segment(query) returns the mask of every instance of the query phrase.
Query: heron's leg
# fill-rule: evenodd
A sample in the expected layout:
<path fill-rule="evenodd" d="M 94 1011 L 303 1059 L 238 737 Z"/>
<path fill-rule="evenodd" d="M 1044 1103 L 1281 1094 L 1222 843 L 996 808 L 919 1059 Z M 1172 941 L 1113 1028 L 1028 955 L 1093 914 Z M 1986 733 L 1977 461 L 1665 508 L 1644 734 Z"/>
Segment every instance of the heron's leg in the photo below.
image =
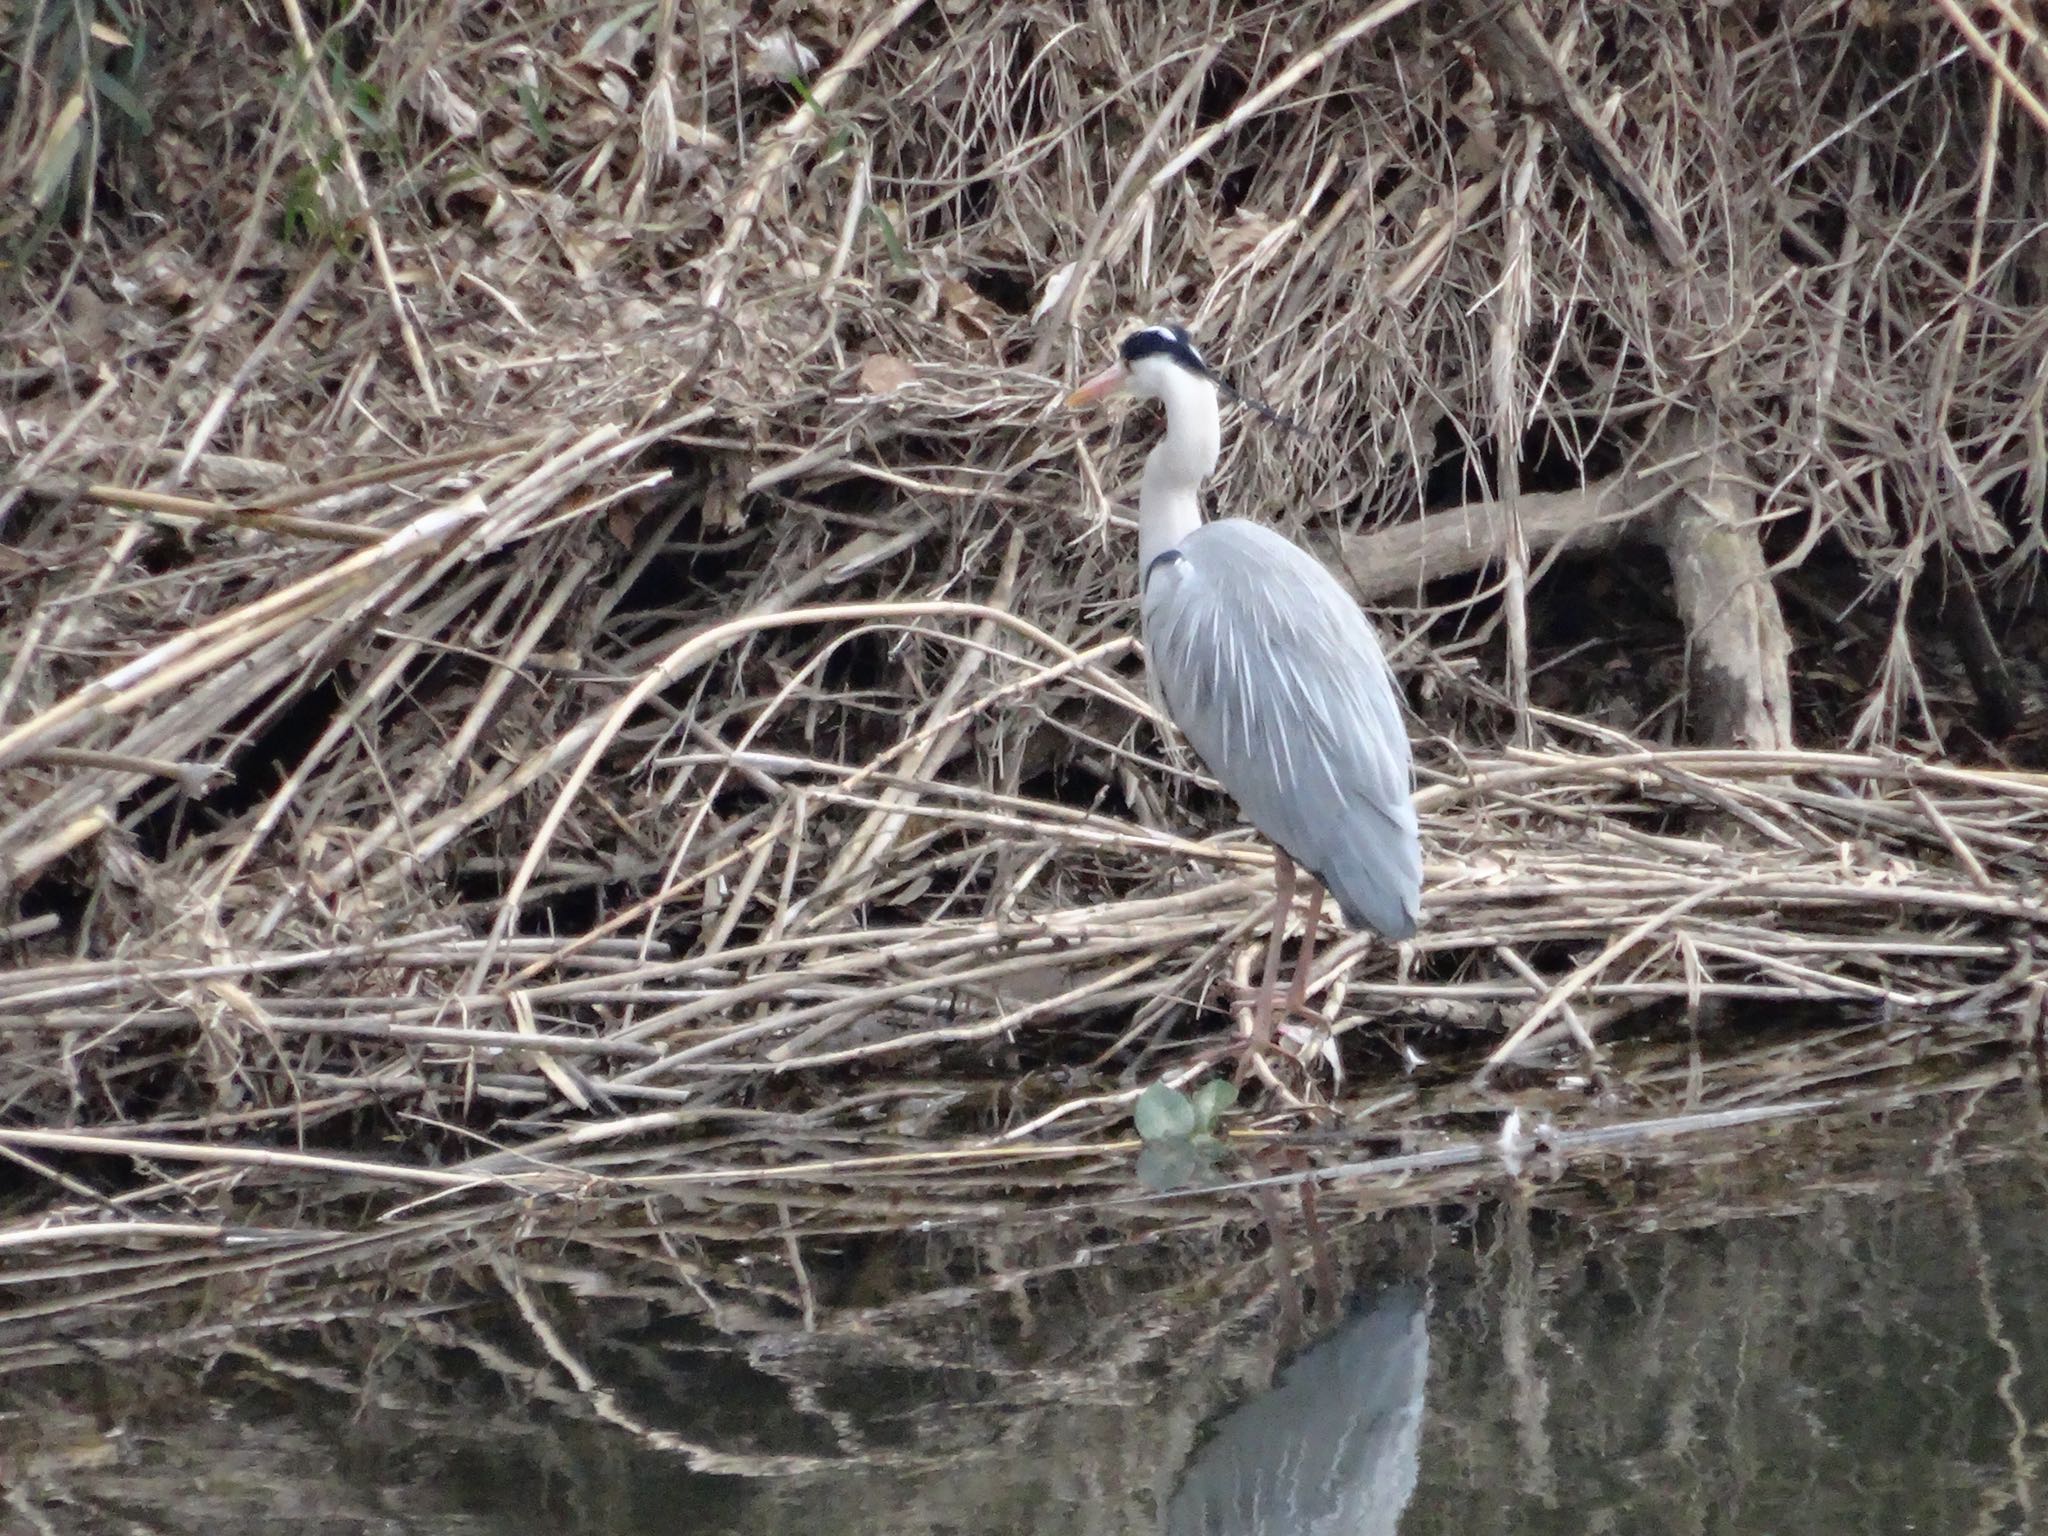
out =
<path fill-rule="evenodd" d="M 1289 915 L 1292 909 L 1296 880 L 1295 867 L 1290 857 L 1275 847 L 1275 893 L 1272 908 L 1271 928 L 1261 983 L 1254 1004 L 1253 1030 L 1236 1078 L 1242 1082 L 1252 1056 L 1269 1047 L 1273 1037 L 1273 1004 L 1278 981 L 1278 969 Z"/>
<path fill-rule="evenodd" d="M 1308 990 L 1313 977 L 1313 963 L 1318 936 L 1321 913 L 1326 892 L 1320 879 L 1312 881 L 1313 887 L 1305 919 L 1304 936 L 1299 949 L 1294 974 L 1282 1011 L 1290 1015 L 1316 1016 L 1307 1005 Z"/>
<path fill-rule="evenodd" d="M 1273 1006 L 1272 1012 L 1279 1017 L 1292 1017 L 1320 1025 L 1328 1022 L 1324 1014 L 1308 1003 L 1308 992 L 1313 979 L 1313 965 L 1319 933 L 1320 916 L 1326 892 L 1319 880 L 1314 880 L 1302 943 L 1289 989 L 1284 999 Z M 1248 998 L 1256 1004 L 1269 995 L 1276 982 L 1274 971 L 1269 968 L 1266 983 L 1258 988 L 1233 982 L 1229 984 L 1236 990 L 1240 998 Z M 1269 961 L 1273 953 L 1269 947 Z"/>

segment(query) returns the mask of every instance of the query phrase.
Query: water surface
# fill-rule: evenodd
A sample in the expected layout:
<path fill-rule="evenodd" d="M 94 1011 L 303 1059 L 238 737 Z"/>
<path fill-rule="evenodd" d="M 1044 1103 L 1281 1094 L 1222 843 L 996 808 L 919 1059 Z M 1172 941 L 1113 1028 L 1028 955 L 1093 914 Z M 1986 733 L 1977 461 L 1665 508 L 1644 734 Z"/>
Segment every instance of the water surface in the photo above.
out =
<path fill-rule="evenodd" d="M 1836 1127 L 1822 1159 L 1811 1142 L 1692 1156 L 1680 1185 L 1624 1162 L 1566 1186 L 1506 1179 L 1487 1202 L 1377 1215 L 1327 1192 L 1319 1228 L 1293 1227 L 1285 1278 L 1250 1205 L 1125 1243 L 1107 1221 L 978 1237 L 973 1259 L 944 1235 L 875 1240 L 809 1255 L 801 1292 L 707 1307 L 686 1246 L 668 1276 L 612 1274 L 590 1254 L 505 1253 L 440 1299 L 242 1323 L 124 1360 L 0 1376 L 0 1530 L 33 1531 L 349 1532 L 948 1532 L 1641 1533 L 2023 1532 L 2044 1529 L 2042 1473 L 2048 1458 L 2048 1188 L 2038 1100 L 2018 1089 Z"/>

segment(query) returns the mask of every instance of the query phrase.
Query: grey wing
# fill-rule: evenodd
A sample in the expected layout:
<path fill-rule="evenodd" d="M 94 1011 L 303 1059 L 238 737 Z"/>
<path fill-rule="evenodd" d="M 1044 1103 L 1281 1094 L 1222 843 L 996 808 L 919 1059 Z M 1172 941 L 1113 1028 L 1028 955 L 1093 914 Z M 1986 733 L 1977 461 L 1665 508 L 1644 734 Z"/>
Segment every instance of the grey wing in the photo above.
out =
<path fill-rule="evenodd" d="M 1319 562 L 1268 527 L 1235 519 L 1205 524 L 1145 573 L 1141 607 L 1149 664 L 1172 719 L 1254 826 L 1323 881 L 1351 923 L 1397 939 L 1412 936 L 1420 908 L 1421 871 L 1409 740 L 1393 678 L 1370 623 L 1349 594 Z"/>

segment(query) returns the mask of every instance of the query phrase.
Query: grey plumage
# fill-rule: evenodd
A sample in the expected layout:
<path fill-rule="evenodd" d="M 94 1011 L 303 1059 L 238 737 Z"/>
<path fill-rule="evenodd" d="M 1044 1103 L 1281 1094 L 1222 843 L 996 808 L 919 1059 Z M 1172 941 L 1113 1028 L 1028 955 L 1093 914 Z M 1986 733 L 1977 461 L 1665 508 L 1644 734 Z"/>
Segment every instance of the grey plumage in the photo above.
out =
<path fill-rule="evenodd" d="M 1327 886 L 1350 923 L 1398 940 L 1414 934 L 1420 907 L 1421 865 L 1409 743 L 1394 681 L 1372 626 L 1348 592 L 1322 564 L 1268 526 L 1227 518 L 1197 527 L 1145 571 L 1141 608 L 1148 659 L 1167 710 L 1202 760 L 1256 828 Z"/>

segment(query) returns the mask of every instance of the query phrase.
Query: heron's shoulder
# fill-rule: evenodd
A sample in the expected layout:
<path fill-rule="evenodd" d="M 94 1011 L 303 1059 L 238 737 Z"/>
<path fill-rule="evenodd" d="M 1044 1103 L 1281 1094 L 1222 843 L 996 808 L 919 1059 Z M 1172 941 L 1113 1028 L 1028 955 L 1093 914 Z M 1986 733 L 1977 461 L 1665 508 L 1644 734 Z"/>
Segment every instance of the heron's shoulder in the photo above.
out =
<path fill-rule="evenodd" d="M 1242 519 L 1225 519 L 1204 524 L 1181 542 L 1180 551 L 1203 581 L 1221 591 L 1247 598 L 1262 593 L 1283 594 L 1290 602 L 1297 599 L 1331 603 L 1341 598 L 1346 606 L 1356 606 L 1339 581 L 1321 561 L 1272 527 Z"/>
<path fill-rule="evenodd" d="M 1311 558 L 1284 535 L 1270 526 L 1240 518 L 1226 518 L 1203 523 L 1183 540 L 1180 548 L 1192 558 L 1247 556 Z"/>

